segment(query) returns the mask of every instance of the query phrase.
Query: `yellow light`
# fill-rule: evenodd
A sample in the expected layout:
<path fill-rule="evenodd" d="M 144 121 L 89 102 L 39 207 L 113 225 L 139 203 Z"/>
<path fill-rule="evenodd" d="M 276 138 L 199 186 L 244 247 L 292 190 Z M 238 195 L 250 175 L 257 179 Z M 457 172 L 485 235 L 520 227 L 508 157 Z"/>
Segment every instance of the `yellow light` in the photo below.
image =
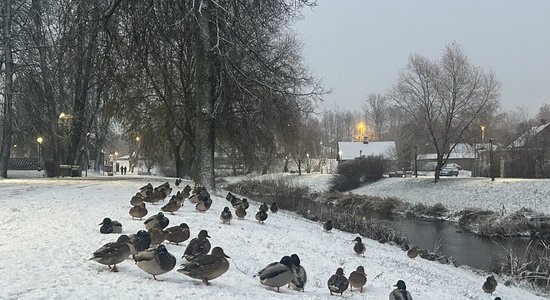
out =
<path fill-rule="evenodd" d="M 117 156 L 118 156 L 118 152 L 115 152 L 114 155 Z"/>
<path fill-rule="evenodd" d="M 59 114 L 59 119 L 64 119 L 67 115 L 63 112 L 61 112 L 60 116 Z"/>
<path fill-rule="evenodd" d="M 40 135 L 36 140 L 39 144 L 42 144 L 44 140 Z"/>
<path fill-rule="evenodd" d="M 135 141 L 139 143 L 141 139 L 141 137 L 140 136 L 136 136 L 135 140 L 137 140 Z"/>

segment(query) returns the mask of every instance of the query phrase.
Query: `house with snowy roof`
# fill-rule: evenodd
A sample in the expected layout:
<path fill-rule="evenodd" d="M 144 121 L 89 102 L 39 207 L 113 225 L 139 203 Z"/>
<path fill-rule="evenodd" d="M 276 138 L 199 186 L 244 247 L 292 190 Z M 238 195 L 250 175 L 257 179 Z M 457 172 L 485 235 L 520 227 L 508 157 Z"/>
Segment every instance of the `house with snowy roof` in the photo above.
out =
<path fill-rule="evenodd" d="M 526 178 L 531 178 L 550 177 L 550 124 L 544 120 L 541 120 L 541 124 L 531 127 L 522 134 L 509 145 L 506 148 L 506 175 L 511 177 Z"/>
<path fill-rule="evenodd" d="M 396 154 L 396 148 L 395 141 L 369 141 L 366 139 L 362 142 L 338 142 L 338 154 L 337 161 L 340 162 L 348 160 L 352 160 L 357 158 L 381 155 L 383 159 L 391 161 L 395 160 Z"/>
<path fill-rule="evenodd" d="M 450 147 L 454 147 L 449 156 L 447 163 L 455 163 L 459 165 L 464 169 L 471 170 L 473 164 L 476 157 L 476 149 L 480 149 L 479 144 L 475 146 L 467 143 L 457 143 L 455 144 L 450 144 Z M 421 167 L 429 162 L 437 162 L 437 153 L 428 153 L 426 154 L 418 154 L 417 158 L 419 169 L 423 169 Z"/>

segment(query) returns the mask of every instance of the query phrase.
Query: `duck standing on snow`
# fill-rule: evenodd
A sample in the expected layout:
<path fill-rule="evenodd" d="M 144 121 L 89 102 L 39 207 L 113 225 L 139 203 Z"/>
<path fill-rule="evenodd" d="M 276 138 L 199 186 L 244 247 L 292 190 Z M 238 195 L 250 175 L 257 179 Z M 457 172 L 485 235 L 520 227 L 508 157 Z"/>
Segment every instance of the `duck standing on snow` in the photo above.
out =
<path fill-rule="evenodd" d="M 143 217 L 147 215 L 148 211 L 144 202 L 142 202 L 142 203 L 132 207 L 131 209 L 130 207 L 129 213 L 132 217 L 132 219 L 137 218 L 139 218 L 141 221 Z"/>
<path fill-rule="evenodd" d="M 231 202 L 232 198 L 233 200 L 234 195 L 230 192 L 228 192 L 226 196 L 226 200 Z"/>
<path fill-rule="evenodd" d="M 498 284 L 493 275 L 492 275 L 488 277 L 487 277 L 486 281 L 483 283 L 482 288 L 485 293 L 489 293 L 491 294 L 495 291 L 496 287 Z"/>
<path fill-rule="evenodd" d="M 275 262 L 271 263 L 264 268 L 255 275 L 260 277 L 260 283 L 267 286 L 272 287 L 276 287 L 278 293 L 280 287 L 289 284 L 295 277 L 294 273 L 291 268 L 292 268 L 293 262 L 292 258 L 288 256 L 284 256 L 279 262 Z"/>
<path fill-rule="evenodd" d="M 143 203 L 143 198 L 140 192 L 137 193 L 131 198 L 130 203 L 132 206 L 141 205 L 139 204 Z"/>
<path fill-rule="evenodd" d="M 144 222 L 146 230 L 153 230 L 151 229 L 161 230 L 167 227 L 169 223 L 169 219 L 167 217 L 166 218 L 162 212 L 158 212 L 157 214 L 150 217 Z"/>
<path fill-rule="evenodd" d="M 183 268 L 176 270 L 179 272 L 196 279 L 201 279 L 205 285 L 210 285 L 209 280 L 215 279 L 223 274 L 227 271 L 229 267 L 229 263 L 226 258 L 231 258 L 226 255 L 221 247 L 214 247 L 210 255 L 205 255 L 197 258 L 193 261 L 186 264 L 181 267 Z"/>
<path fill-rule="evenodd" d="M 272 202 L 271 206 L 270 207 L 271 212 L 273 213 L 277 213 L 279 209 L 279 208 L 276 202 Z"/>
<path fill-rule="evenodd" d="M 182 206 L 180 201 L 178 201 L 178 199 L 175 195 L 171 197 L 171 198 L 167 204 L 161 207 L 161 210 L 168 213 L 173 214 Z"/>
<path fill-rule="evenodd" d="M 418 248 L 415 246 L 413 247 L 407 251 L 407 256 L 411 258 L 416 258 L 419 254 Z"/>
<path fill-rule="evenodd" d="M 172 190 L 169 183 L 167 182 L 165 182 L 157 187 L 158 190 L 163 193 L 165 197 L 169 196 L 171 194 Z M 161 199 L 164 200 L 164 199 L 165 198 Z"/>
<path fill-rule="evenodd" d="M 200 202 L 196 204 L 195 209 L 200 212 L 204 212 L 208 210 L 211 207 L 212 203 L 212 199 L 208 196 L 203 196 L 199 195 L 198 198 L 200 201 Z"/>
<path fill-rule="evenodd" d="M 330 220 L 326 221 L 323 225 L 323 229 L 328 232 L 329 232 L 333 229 L 333 225 L 332 220 Z"/>
<path fill-rule="evenodd" d="M 356 237 L 353 241 L 355 241 L 356 242 L 354 246 L 354 250 L 357 255 L 362 255 L 364 258 L 365 246 L 362 242 L 361 238 L 360 237 Z"/>
<path fill-rule="evenodd" d="M 182 198 L 183 199 L 188 198 L 190 195 L 191 190 L 192 190 L 190 186 L 189 185 L 185 185 L 185 187 L 183 189 L 181 194 Z"/>
<path fill-rule="evenodd" d="M 101 225 L 100 229 L 100 233 L 106 234 L 115 233 L 121 233 L 122 231 L 122 226 L 120 222 L 113 220 L 109 218 L 104 218 L 102 222 L 97 225 Z"/>
<path fill-rule="evenodd" d="M 178 178 L 176 178 L 175 182 L 175 186 L 178 187 L 179 187 L 182 181 L 182 179 Z"/>
<path fill-rule="evenodd" d="M 241 207 L 245 210 L 249 208 L 249 204 L 247 199 L 245 198 L 244 197 L 241 201 Z"/>
<path fill-rule="evenodd" d="M 164 245 L 160 245 L 155 249 L 151 249 L 140 252 L 134 256 L 134 260 L 139 268 L 152 275 L 155 281 L 156 279 L 156 275 L 160 275 L 165 273 L 171 270 L 175 267 L 176 262 L 176 258 L 170 253 L 169 253 Z"/>
<path fill-rule="evenodd" d="M 348 280 L 344 275 L 343 269 L 339 267 L 336 271 L 336 274 L 332 275 L 329 279 L 327 283 L 331 295 L 333 295 L 333 293 L 339 293 L 342 295 L 344 291 L 348 289 L 349 284 Z"/>
<path fill-rule="evenodd" d="M 158 245 L 162 243 L 163 243 L 167 236 L 167 232 L 163 230 L 151 229 L 149 232 L 151 239 L 151 245 Z"/>
<path fill-rule="evenodd" d="M 256 214 L 255 217 L 257 221 L 263 224 L 266 219 L 267 219 L 268 215 L 266 211 L 260 209 Z"/>
<path fill-rule="evenodd" d="M 359 288 L 361 293 L 362 293 L 363 287 L 366 283 L 367 281 L 367 277 L 363 266 L 358 266 L 356 270 L 350 273 L 348 280 L 350 285 L 350 290 L 351 292 L 354 287 Z"/>
<path fill-rule="evenodd" d="M 129 237 L 126 235 L 120 235 L 116 242 L 110 242 L 104 245 L 93 253 L 93 256 L 88 260 L 93 260 L 99 263 L 104 265 L 108 265 L 109 269 L 113 272 L 118 272 L 116 265 L 122 262 L 128 258 L 130 254 L 130 249 L 129 245 L 130 241 Z M 111 269 L 111 264 L 113 266 Z"/>
<path fill-rule="evenodd" d="M 228 207 L 224 207 L 223 211 L 221 213 L 220 218 L 223 223 L 228 223 L 229 225 L 232 218 L 232 214 Z"/>
<path fill-rule="evenodd" d="M 167 241 L 171 243 L 175 243 L 177 245 L 182 242 L 186 241 L 190 236 L 190 231 L 189 227 L 186 223 L 182 223 L 178 226 L 168 227 L 165 231 L 167 233 L 166 238 Z"/>
<path fill-rule="evenodd" d="M 206 255 L 210 251 L 211 245 L 207 238 L 211 238 L 206 230 L 201 230 L 196 238 L 192 239 L 189 243 L 187 247 L 184 252 L 183 258 L 189 261 L 192 261 L 201 256 Z"/>
<path fill-rule="evenodd" d="M 289 286 L 295 289 L 303 292 L 304 290 L 305 285 L 307 281 L 307 274 L 304 268 L 300 263 L 300 260 L 297 254 L 293 254 L 291 255 L 292 263 L 292 268 L 291 268 L 294 273 L 295 276 L 289 284 Z"/>
<path fill-rule="evenodd" d="M 243 219 L 245 218 L 247 213 L 246 214 L 246 210 L 242 207 L 242 205 L 238 207 L 237 207 L 235 211 L 235 215 L 236 215 L 238 219 Z"/>
<path fill-rule="evenodd" d="M 268 204 L 262 203 L 259 208 L 259 210 L 261 210 L 265 212 L 267 212 L 269 209 L 267 205 Z"/>
<path fill-rule="evenodd" d="M 151 244 L 151 238 L 150 233 L 144 230 L 139 230 L 136 234 L 132 234 L 129 236 L 130 244 L 129 243 L 131 255 L 134 255 L 149 248 Z"/>
<path fill-rule="evenodd" d="M 398 287 L 392 291 L 389 296 L 389 300 L 412 300 L 412 297 L 410 293 L 406 289 L 406 285 L 404 281 L 399 279 L 395 286 Z"/>

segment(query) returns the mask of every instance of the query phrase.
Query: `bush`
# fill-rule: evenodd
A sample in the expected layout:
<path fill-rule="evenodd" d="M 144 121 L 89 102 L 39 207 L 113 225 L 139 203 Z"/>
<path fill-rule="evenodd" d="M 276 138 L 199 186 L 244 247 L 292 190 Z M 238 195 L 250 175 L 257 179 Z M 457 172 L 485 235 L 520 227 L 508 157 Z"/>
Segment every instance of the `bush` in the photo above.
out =
<path fill-rule="evenodd" d="M 59 168 L 58 163 L 52 160 L 49 160 L 44 163 L 44 167 L 46 174 L 47 177 L 55 177 L 59 176 Z"/>
<path fill-rule="evenodd" d="M 339 163 L 336 173 L 338 174 L 331 179 L 331 191 L 339 191 L 341 192 L 350 190 L 359 187 L 361 183 L 377 181 L 382 178 L 386 170 L 386 164 L 382 156 L 370 156 Z"/>

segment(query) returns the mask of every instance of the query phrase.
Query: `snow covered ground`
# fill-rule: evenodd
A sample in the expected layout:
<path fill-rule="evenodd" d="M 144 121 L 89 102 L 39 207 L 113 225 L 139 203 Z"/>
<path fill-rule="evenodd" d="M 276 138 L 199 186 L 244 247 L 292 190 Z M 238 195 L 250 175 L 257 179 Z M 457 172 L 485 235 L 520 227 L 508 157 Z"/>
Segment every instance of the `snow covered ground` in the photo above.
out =
<path fill-rule="evenodd" d="M 345 291 L 345 299 L 386 299 L 397 279 L 403 279 L 415 299 L 493 299 L 496 295 L 506 299 L 544 299 L 521 287 L 505 287 L 502 278 L 493 296 L 483 293 L 481 286 L 487 274 L 477 274 L 469 270 L 419 259 L 411 259 L 397 247 L 365 239 L 367 250 L 364 258 L 354 255 L 352 240 L 356 235 L 339 231 L 324 233 L 320 223 L 305 220 L 292 213 L 282 211 L 277 214 L 270 214 L 264 226 L 253 220 L 258 204 L 252 203 L 245 220 L 233 220 L 230 225 L 222 225 L 218 215 L 228 203 L 224 198 L 225 192 L 215 195 L 212 207 L 205 213 L 198 213 L 188 201 L 176 215 L 168 215 L 171 226 L 185 222 L 190 226 L 192 238 L 202 229 L 208 230 L 212 246 L 221 246 L 231 258 L 229 271 L 213 281 L 210 287 L 173 270 L 158 277 L 161 281 L 153 281 L 151 276 L 138 268 L 129 260 L 120 264 L 118 273 L 109 272 L 107 267 L 88 260 L 92 253 L 105 243 L 116 240 L 117 236 L 100 234 L 98 225 L 105 216 L 122 222 L 124 234 L 132 234 L 144 228 L 143 221 L 132 220 L 128 213 L 130 197 L 148 181 L 131 178 L 88 177 L 63 179 L 31 178 L 0 180 L 0 190 L 3 196 L 0 200 L 0 271 L 2 275 L 0 282 L 0 299 L 65 299 L 69 298 L 98 299 L 114 298 L 129 299 L 332 299 L 326 285 L 328 279 L 341 265 L 347 275 L 359 265 L 364 266 L 368 276 L 367 286 L 363 293 Z M 308 282 L 304 293 L 282 288 L 280 294 L 259 284 L 259 279 L 251 276 L 266 265 L 292 253 L 298 254 L 308 274 Z M 299 180 L 313 180 L 313 188 L 320 188 L 328 177 L 319 175 L 302 176 Z M 168 250 L 175 255 L 179 263 L 188 241 L 179 246 L 167 245 Z M 383 180 L 380 184 L 412 185 L 411 181 L 424 179 Z M 158 212 L 162 205 L 148 205 L 149 216 Z M 158 186 L 162 181 L 158 178 L 151 183 Z M 423 192 L 417 199 L 429 193 Z M 507 185 L 498 181 L 499 186 Z M 481 186 L 489 185 L 484 181 Z"/>
<path fill-rule="evenodd" d="M 442 177 L 438 183 L 434 183 L 432 174 L 422 173 L 426 176 L 399 178 L 400 177 L 385 178 L 377 182 L 365 185 L 349 192 L 357 194 L 377 196 L 392 196 L 406 202 L 433 205 L 440 202 L 453 214 L 466 208 L 478 208 L 501 212 L 512 213 L 524 207 L 529 208 L 541 213 L 550 214 L 550 179 L 505 179 L 495 178 L 494 182 L 489 178 L 471 177 L 465 171 L 461 171 L 461 175 L 457 177 Z M 263 177 L 270 177 L 285 176 L 298 185 L 309 186 L 312 191 L 324 191 L 328 190 L 331 174 L 308 173 L 299 176 L 295 174 L 275 174 L 263 175 Z M 241 178 L 229 179 L 231 180 L 243 179 Z"/>

